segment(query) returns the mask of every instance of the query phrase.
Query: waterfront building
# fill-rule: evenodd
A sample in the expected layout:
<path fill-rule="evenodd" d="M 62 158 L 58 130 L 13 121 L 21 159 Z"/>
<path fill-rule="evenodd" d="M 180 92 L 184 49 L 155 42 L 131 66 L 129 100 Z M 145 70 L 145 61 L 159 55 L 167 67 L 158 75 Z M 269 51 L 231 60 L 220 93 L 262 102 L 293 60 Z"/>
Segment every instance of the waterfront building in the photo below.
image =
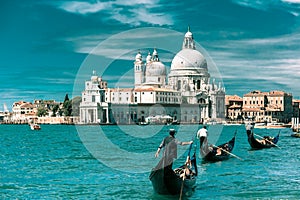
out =
<path fill-rule="evenodd" d="M 293 99 L 292 104 L 293 102 L 293 117 L 298 117 L 299 119 L 300 115 L 300 100 Z"/>
<path fill-rule="evenodd" d="M 102 78 L 97 76 L 95 71 L 93 71 L 93 75 L 91 76 L 91 80 L 85 82 L 85 89 L 82 93 L 82 101 L 80 104 L 80 123 L 86 124 L 91 123 L 109 123 L 109 112 L 110 112 L 109 108 L 109 104 L 105 98 L 105 92 L 107 88 L 107 82 L 103 81 L 102 82 Z"/>
<path fill-rule="evenodd" d="M 37 108 L 37 110 L 40 109 L 44 109 L 46 111 L 45 116 L 46 117 L 52 117 L 56 116 L 59 117 L 60 115 L 59 109 L 62 110 L 63 108 L 63 103 L 59 102 L 57 102 L 54 100 L 47 100 L 38 99 L 34 100 L 33 106 Z M 58 108 L 55 112 L 56 113 L 53 113 L 53 109 L 56 105 Z"/>
<path fill-rule="evenodd" d="M 243 115 L 246 117 L 254 118 L 256 122 L 271 122 L 273 121 L 286 123 L 290 122 L 293 115 L 292 94 L 281 91 L 277 91 L 263 92 L 256 90 L 243 95 Z"/>
<path fill-rule="evenodd" d="M 225 96 L 226 114 L 226 118 L 231 121 L 242 121 L 243 119 L 242 113 L 243 105 L 243 98 L 242 98 L 237 95 L 227 95 Z"/>
<path fill-rule="evenodd" d="M 221 85 L 217 85 L 214 81 L 210 82 L 210 74 L 208 70 L 207 61 L 203 54 L 196 50 L 193 34 L 188 30 L 184 37 L 182 48 L 175 56 L 172 61 L 170 72 L 171 73 L 167 74 L 166 66 L 163 64 L 156 49 L 153 50 L 152 54 L 149 52 L 144 62 L 140 51 L 136 54 L 133 66 L 134 68 L 134 88 L 112 88 L 102 87 L 103 81 L 94 71 L 91 80 L 85 82 L 85 89 L 82 93 L 82 101 L 80 105 L 80 123 L 109 123 L 128 124 L 142 122 L 149 116 L 164 115 L 170 116 L 174 121 L 178 121 L 182 123 L 205 123 L 212 119 L 215 121 L 223 121 L 225 116 L 225 90 Z"/>
<path fill-rule="evenodd" d="M 11 119 L 13 123 L 28 123 L 30 119 L 31 120 L 35 118 L 36 118 L 37 109 L 36 108 L 31 102 L 19 101 L 14 103 L 13 102 L 12 111 L 12 115 Z"/>
<path fill-rule="evenodd" d="M 7 112 L 3 118 L 2 120 L 1 113 L 0 111 L 0 123 L 4 123 L 25 124 L 31 122 L 33 122 L 41 124 L 73 124 L 78 123 L 80 117 L 76 116 L 62 116 L 58 113 L 63 111 L 57 111 L 54 114 L 53 111 L 54 106 L 56 106 L 61 110 L 63 107 L 63 103 L 57 102 L 54 100 L 34 100 L 34 103 L 22 101 L 14 102 L 12 107 L 12 111 L 11 113 Z M 42 116 L 38 116 L 39 109 L 43 109 L 45 111 Z"/>

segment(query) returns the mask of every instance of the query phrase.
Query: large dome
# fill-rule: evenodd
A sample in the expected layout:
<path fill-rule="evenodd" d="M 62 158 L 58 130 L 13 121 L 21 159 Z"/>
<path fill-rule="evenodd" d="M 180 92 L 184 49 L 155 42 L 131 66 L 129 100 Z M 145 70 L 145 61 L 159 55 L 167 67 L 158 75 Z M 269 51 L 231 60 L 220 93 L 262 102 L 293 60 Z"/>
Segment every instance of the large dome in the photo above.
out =
<path fill-rule="evenodd" d="M 207 70 L 207 62 L 204 56 L 198 51 L 194 49 L 182 49 L 181 51 L 176 54 L 172 61 L 171 67 L 171 71 L 184 70 L 198 71 L 200 69 L 204 70 L 203 69 Z"/>

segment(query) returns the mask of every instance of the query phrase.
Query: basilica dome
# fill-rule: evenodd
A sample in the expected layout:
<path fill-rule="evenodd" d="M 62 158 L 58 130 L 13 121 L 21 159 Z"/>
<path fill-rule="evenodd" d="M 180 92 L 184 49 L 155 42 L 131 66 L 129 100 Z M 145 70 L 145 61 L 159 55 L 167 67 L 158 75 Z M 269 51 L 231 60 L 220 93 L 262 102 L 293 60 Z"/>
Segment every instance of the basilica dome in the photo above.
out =
<path fill-rule="evenodd" d="M 194 49 L 182 49 L 181 51 L 176 54 L 172 61 L 171 67 L 171 71 L 178 70 L 196 70 L 196 71 L 200 69 L 207 69 L 207 62 L 204 56 L 198 51 Z"/>
<path fill-rule="evenodd" d="M 171 65 L 170 73 L 169 77 L 176 76 L 188 76 L 193 75 L 198 76 L 207 75 L 208 71 L 207 67 L 207 63 L 206 59 L 203 54 L 196 50 L 196 47 L 192 32 L 191 33 L 190 28 L 188 28 L 188 30 L 185 35 L 182 47 L 182 50 L 177 53 L 173 59 Z"/>

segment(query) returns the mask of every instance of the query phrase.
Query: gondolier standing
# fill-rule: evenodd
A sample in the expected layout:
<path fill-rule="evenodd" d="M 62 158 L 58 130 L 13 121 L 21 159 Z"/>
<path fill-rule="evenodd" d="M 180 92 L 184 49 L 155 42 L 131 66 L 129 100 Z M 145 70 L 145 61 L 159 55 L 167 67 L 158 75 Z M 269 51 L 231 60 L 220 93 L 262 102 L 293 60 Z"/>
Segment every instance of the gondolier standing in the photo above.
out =
<path fill-rule="evenodd" d="M 207 140 L 208 132 L 205 125 L 200 129 L 198 130 L 197 135 L 197 139 L 200 139 L 200 147 L 202 146 L 204 141 L 205 141 L 206 144 L 207 142 Z"/>
<path fill-rule="evenodd" d="M 182 142 L 175 138 L 175 133 L 176 133 L 175 129 L 170 129 L 169 132 L 169 136 L 165 137 L 162 141 L 156 152 L 155 157 L 158 157 L 160 152 L 163 147 L 164 149 L 164 155 L 163 153 L 164 161 L 164 167 L 168 167 L 172 168 L 173 160 L 177 158 L 177 145 L 188 145 L 193 143 L 193 141 L 186 142 Z"/>

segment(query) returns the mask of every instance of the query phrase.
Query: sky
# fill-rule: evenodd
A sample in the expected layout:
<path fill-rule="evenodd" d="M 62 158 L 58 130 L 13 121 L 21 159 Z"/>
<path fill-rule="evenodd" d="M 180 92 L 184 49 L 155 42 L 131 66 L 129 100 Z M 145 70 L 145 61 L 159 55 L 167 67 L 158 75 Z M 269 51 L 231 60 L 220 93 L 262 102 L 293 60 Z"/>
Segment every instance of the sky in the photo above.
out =
<path fill-rule="evenodd" d="M 178 33 L 180 37 L 173 43 L 180 50 L 184 35 L 189 25 L 197 43 L 203 47 L 217 67 L 222 78 L 226 93 L 231 95 L 236 94 L 240 96 L 254 90 L 268 91 L 273 90 L 281 90 L 293 94 L 294 98 L 300 99 L 300 0 L 187 0 L 183 1 L 151 0 L 79 1 L 29 0 L 13 0 L 1 2 L 0 11 L 0 49 L 1 53 L 0 66 L 0 111 L 6 103 L 10 110 L 13 102 L 22 100 L 32 102 L 36 99 L 53 99 L 57 101 L 63 101 L 66 93 L 80 96 L 81 88 L 74 89 L 74 82 L 81 83 L 84 88 L 84 80 L 88 80 L 94 69 L 108 82 L 109 87 L 115 87 L 117 82 L 118 87 L 133 87 L 133 61 L 139 47 L 135 42 L 140 41 L 148 41 L 147 48 L 141 50 L 145 57 L 150 48 L 157 48 L 162 62 L 169 66 L 171 61 L 175 54 L 159 48 L 162 38 L 167 37 L 159 31 L 150 33 L 140 28 L 152 28 L 168 30 L 162 32 L 171 34 Z M 89 64 L 86 59 L 93 57 L 102 58 L 85 71 L 81 70 L 84 64 Z M 129 31 L 131 40 L 121 40 L 115 36 Z M 113 68 L 103 71 L 103 64 L 105 59 L 111 60 Z M 104 45 L 112 39 L 113 44 Z"/>

